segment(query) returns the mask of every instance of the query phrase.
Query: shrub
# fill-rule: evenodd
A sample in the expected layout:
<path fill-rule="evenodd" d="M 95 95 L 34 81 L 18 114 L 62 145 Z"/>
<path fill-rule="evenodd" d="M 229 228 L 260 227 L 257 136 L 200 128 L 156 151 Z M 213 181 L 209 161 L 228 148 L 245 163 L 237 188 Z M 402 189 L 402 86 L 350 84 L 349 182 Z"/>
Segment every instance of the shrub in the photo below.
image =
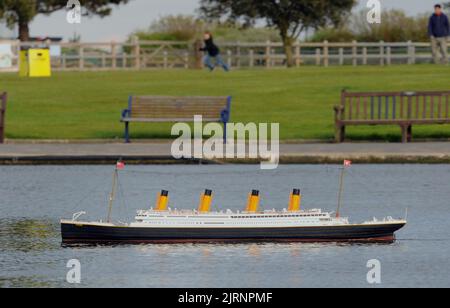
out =
<path fill-rule="evenodd" d="M 413 17 L 407 16 L 402 10 L 391 10 L 382 12 L 382 24 L 369 24 L 366 19 L 366 12 L 362 11 L 351 16 L 348 22 L 340 28 L 323 28 L 318 30 L 310 40 L 315 42 L 327 40 L 331 42 L 339 42 L 355 40 L 365 42 L 377 42 L 381 41 L 390 42 L 404 42 L 409 40 L 419 42 L 428 40 L 428 35 L 427 33 L 429 14 L 423 14 Z"/>
<path fill-rule="evenodd" d="M 163 17 L 153 23 L 148 30 L 140 30 L 130 34 L 129 39 L 136 36 L 141 40 L 183 41 L 189 41 L 201 38 L 203 32 L 207 30 L 213 32 L 215 38 L 224 41 L 261 42 L 269 40 L 276 42 L 280 41 L 279 34 L 275 29 L 263 27 L 245 27 L 239 23 L 234 24 L 226 23 L 227 24 L 216 23 L 208 24 L 191 16 L 180 15 L 174 16 L 169 16 Z"/>

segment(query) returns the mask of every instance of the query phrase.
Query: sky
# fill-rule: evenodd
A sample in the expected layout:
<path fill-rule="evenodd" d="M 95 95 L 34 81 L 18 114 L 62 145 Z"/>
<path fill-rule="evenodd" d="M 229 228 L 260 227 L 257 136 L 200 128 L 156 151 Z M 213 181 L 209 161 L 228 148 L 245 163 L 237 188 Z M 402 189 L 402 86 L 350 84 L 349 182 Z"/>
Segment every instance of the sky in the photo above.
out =
<path fill-rule="evenodd" d="M 81 36 L 82 41 L 86 42 L 103 41 L 122 41 L 131 33 L 136 30 L 147 28 L 155 20 L 162 16 L 173 14 L 195 14 L 200 0 L 131 0 L 128 4 L 115 8 L 111 16 L 102 19 L 97 17 L 90 18 L 84 17 L 81 24 L 77 25 L 72 25 L 66 22 L 66 13 L 63 11 L 55 13 L 49 16 L 40 15 L 35 18 L 31 25 L 31 36 L 53 36 L 62 37 L 66 40 L 74 36 L 74 32 Z M 399 8 L 404 9 L 410 15 L 431 11 L 437 0 L 381 0 L 383 8 Z M 364 8 L 368 0 L 361 0 L 358 9 Z M 7 31 L 0 29 L 0 35 Z"/>

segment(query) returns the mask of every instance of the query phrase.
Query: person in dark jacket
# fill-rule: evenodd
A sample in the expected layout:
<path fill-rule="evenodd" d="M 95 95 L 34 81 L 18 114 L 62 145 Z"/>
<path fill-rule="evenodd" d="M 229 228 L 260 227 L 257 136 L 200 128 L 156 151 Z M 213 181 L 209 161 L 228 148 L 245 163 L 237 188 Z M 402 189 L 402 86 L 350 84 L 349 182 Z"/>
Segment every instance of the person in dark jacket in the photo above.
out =
<path fill-rule="evenodd" d="M 450 25 L 448 17 L 444 13 L 440 4 L 435 5 L 435 10 L 434 14 L 430 18 L 429 23 L 429 27 L 428 32 L 431 39 L 432 45 L 432 49 L 434 61 L 436 64 L 440 64 L 442 62 L 447 65 L 449 61 L 448 54 L 448 39 L 450 35 Z M 440 52 L 442 57 L 441 59 L 439 54 Z"/>
<path fill-rule="evenodd" d="M 228 66 L 223 60 L 220 54 L 220 50 L 217 45 L 215 45 L 212 34 L 210 32 L 206 32 L 204 35 L 204 42 L 205 44 L 204 48 L 199 49 L 207 54 L 206 55 L 204 59 L 204 64 L 212 71 L 214 70 L 216 66 L 221 66 L 224 70 L 228 72 L 229 71 L 229 67 Z M 214 59 L 215 63 L 213 65 L 213 61 Z"/>

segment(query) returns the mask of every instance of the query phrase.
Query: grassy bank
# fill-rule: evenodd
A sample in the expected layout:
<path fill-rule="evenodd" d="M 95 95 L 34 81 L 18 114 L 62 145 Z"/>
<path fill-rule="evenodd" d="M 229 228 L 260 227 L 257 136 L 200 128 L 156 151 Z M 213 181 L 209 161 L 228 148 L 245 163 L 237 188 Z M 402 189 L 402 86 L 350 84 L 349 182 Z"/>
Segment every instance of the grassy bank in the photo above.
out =
<path fill-rule="evenodd" d="M 332 140 L 334 132 L 333 105 L 338 103 L 341 89 L 346 88 L 352 91 L 428 90 L 449 90 L 450 68 L 424 65 L 413 66 L 371 67 L 307 67 L 289 70 L 252 70 L 234 71 L 228 74 L 218 71 L 212 74 L 205 71 L 168 70 L 170 71 L 57 73 L 50 79 L 22 79 L 13 74 L 0 74 L 0 90 L 9 92 L 10 99 L 7 116 L 7 137 L 14 139 L 84 139 L 123 138 L 123 125 L 119 122 L 121 110 L 127 107 L 127 95 L 178 95 L 182 96 L 203 95 L 230 95 L 234 97 L 232 116 L 233 122 L 280 122 L 282 139 L 311 139 Z M 348 137 L 356 140 L 381 139 L 399 140 L 399 127 L 363 127 L 349 129 Z M 133 138 L 170 138 L 170 124 L 131 125 Z M 422 138 L 435 137 L 450 138 L 450 126 L 414 127 L 414 136 Z"/>

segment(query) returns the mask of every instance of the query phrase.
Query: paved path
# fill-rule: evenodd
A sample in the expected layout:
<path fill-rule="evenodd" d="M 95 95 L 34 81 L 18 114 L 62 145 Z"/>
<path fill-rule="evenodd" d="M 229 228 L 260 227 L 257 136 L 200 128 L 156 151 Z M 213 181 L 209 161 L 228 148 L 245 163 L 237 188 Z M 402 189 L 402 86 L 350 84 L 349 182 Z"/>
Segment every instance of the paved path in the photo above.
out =
<path fill-rule="evenodd" d="M 133 160 L 137 163 L 163 163 L 173 161 L 170 151 L 171 147 L 171 142 L 156 142 L 154 143 L 141 143 L 131 144 L 115 143 L 93 144 L 10 144 L 0 145 L 0 162 L 4 164 L 19 163 L 50 163 L 55 162 L 78 163 L 108 163 L 121 157 L 128 160 Z M 413 143 L 409 144 L 389 143 L 355 143 L 333 144 L 280 144 L 281 161 L 287 163 L 336 163 L 343 159 L 352 159 L 356 162 L 366 163 L 375 162 L 381 163 L 392 162 L 400 163 L 407 162 L 433 162 L 450 163 L 450 142 L 434 143 Z"/>

